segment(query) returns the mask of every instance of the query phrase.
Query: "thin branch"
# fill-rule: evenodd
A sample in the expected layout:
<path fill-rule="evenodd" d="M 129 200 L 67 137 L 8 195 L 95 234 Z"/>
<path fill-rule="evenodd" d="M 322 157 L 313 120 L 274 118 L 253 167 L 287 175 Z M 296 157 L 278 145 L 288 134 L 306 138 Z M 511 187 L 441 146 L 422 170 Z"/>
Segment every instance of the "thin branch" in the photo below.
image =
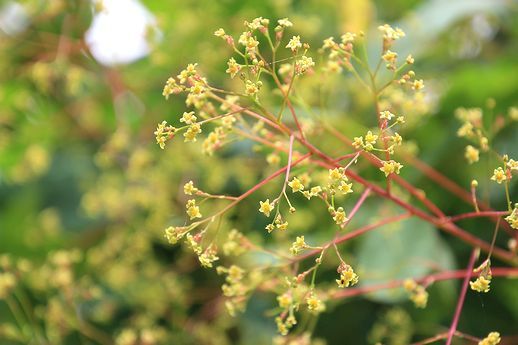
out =
<path fill-rule="evenodd" d="M 456 216 L 448 217 L 446 220 L 451 222 L 455 222 L 464 219 L 480 217 L 500 217 L 509 214 L 509 212 L 507 211 L 483 211 L 479 212 L 473 212 L 461 214 Z"/>
<path fill-rule="evenodd" d="M 375 284 L 371 285 L 345 289 L 337 292 L 330 297 L 333 299 L 338 299 L 347 298 L 364 295 L 370 293 L 390 289 L 399 288 L 403 286 L 405 279 L 399 280 L 392 280 L 386 283 Z M 445 271 L 432 274 L 419 278 L 413 278 L 418 284 L 426 284 L 428 285 L 434 282 L 455 279 L 466 278 L 466 269 L 462 270 Z M 518 278 L 518 268 L 504 267 L 491 268 L 492 277 Z M 469 278 L 477 276 L 479 275 L 475 272 L 471 272 Z"/>
<path fill-rule="evenodd" d="M 350 232 L 339 237 L 336 240 L 330 241 L 322 247 L 328 247 L 334 243 L 338 245 L 349 240 L 359 236 L 367 232 L 375 229 L 387 224 L 397 222 L 410 217 L 412 215 L 409 213 L 405 213 L 403 214 L 387 218 L 375 223 L 359 228 L 354 231 Z M 300 261 L 312 256 L 319 254 L 321 251 L 321 249 L 315 249 L 297 257 L 292 260 L 294 262 Z"/>
<path fill-rule="evenodd" d="M 478 248 L 473 249 L 470 257 L 468 266 L 465 271 L 465 275 L 460 295 L 459 296 L 458 301 L 455 312 L 448 334 L 446 345 L 451 345 L 452 340 L 455 332 L 457 328 L 458 323 L 462 310 L 465 298 L 467 292 L 468 286 L 469 281 L 472 274 L 475 261 L 478 256 L 479 252 L 480 252 Z"/>

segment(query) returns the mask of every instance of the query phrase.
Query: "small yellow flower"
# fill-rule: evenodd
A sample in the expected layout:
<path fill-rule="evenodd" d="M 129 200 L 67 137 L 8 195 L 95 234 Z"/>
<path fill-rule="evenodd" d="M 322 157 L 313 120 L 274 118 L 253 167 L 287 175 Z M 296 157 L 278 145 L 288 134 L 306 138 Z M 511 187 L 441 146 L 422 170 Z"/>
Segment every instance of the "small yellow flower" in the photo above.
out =
<path fill-rule="evenodd" d="M 339 190 L 344 194 L 346 194 L 353 193 L 352 184 L 353 183 L 346 183 L 345 181 L 341 181 L 339 187 L 338 185 L 338 190 Z"/>
<path fill-rule="evenodd" d="M 409 64 L 413 64 L 414 62 L 414 57 L 413 59 L 412 55 L 408 55 L 406 59 L 406 63 Z"/>
<path fill-rule="evenodd" d="M 194 112 L 192 111 L 190 112 L 184 112 L 181 119 L 180 118 L 180 122 L 184 122 L 184 123 L 189 125 L 195 123 L 197 119 Z"/>
<path fill-rule="evenodd" d="M 186 236 L 185 242 L 189 248 L 191 248 L 195 254 L 200 255 L 201 255 L 202 251 L 202 248 L 199 243 L 200 238 L 195 237 L 188 233 Z"/>
<path fill-rule="evenodd" d="M 317 313 L 324 310 L 326 308 L 325 307 L 322 301 L 315 296 L 313 292 L 306 298 L 306 303 L 308 307 L 308 310 L 313 311 L 311 312 Z"/>
<path fill-rule="evenodd" d="M 398 54 L 389 50 L 387 50 L 387 51 L 382 57 L 383 61 L 384 60 L 391 65 L 393 65 L 396 61 Z"/>
<path fill-rule="evenodd" d="M 255 96 L 259 91 L 262 85 L 262 82 L 253 83 L 252 81 L 248 80 L 245 83 L 245 93 L 250 96 Z"/>
<path fill-rule="evenodd" d="M 341 72 L 342 70 L 341 64 L 339 62 L 331 60 L 329 60 L 326 62 L 326 66 L 324 69 L 326 72 L 333 73 L 337 74 Z"/>
<path fill-rule="evenodd" d="M 403 287 L 406 291 L 411 292 L 413 292 L 417 287 L 418 286 L 416 282 L 412 279 L 406 279 L 403 283 Z"/>
<path fill-rule="evenodd" d="M 215 249 L 213 246 L 209 246 L 198 258 L 202 266 L 208 268 L 212 268 L 215 261 L 219 260 L 219 258 Z"/>
<path fill-rule="evenodd" d="M 403 288 L 410 294 L 409 299 L 414 303 L 415 307 L 420 308 L 425 308 L 427 304 L 428 298 L 428 293 L 423 286 L 418 284 L 412 279 L 406 279 L 403 283 Z"/>
<path fill-rule="evenodd" d="M 323 47 L 323 49 L 333 49 L 337 47 L 338 46 L 336 42 L 335 42 L 333 37 L 329 37 L 322 42 L 324 42 Z"/>
<path fill-rule="evenodd" d="M 158 124 L 156 131 L 154 133 L 156 137 L 156 140 L 162 150 L 163 149 L 165 148 L 165 144 L 167 140 L 171 139 L 176 131 L 176 128 L 172 126 L 168 126 L 166 121 L 161 122 L 163 123 Z"/>
<path fill-rule="evenodd" d="M 413 84 L 412 85 L 412 89 L 417 91 L 423 89 L 424 87 L 424 83 L 422 79 L 418 80 L 414 80 Z"/>
<path fill-rule="evenodd" d="M 191 94 L 195 96 L 199 96 L 205 93 L 206 91 L 206 85 L 205 81 L 201 80 L 195 80 L 193 84 L 189 90 Z"/>
<path fill-rule="evenodd" d="M 288 27 L 292 27 L 293 25 L 291 21 L 290 22 L 288 18 L 282 18 L 284 19 L 279 19 L 278 22 L 279 26 L 286 28 Z"/>
<path fill-rule="evenodd" d="M 220 28 L 214 32 L 214 35 L 217 37 L 224 37 L 226 34 L 223 28 Z"/>
<path fill-rule="evenodd" d="M 297 75 L 301 75 L 307 72 L 310 68 L 314 66 L 315 64 L 311 57 L 308 57 L 304 55 L 300 59 L 295 62 L 295 72 Z"/>
<path fill-rule="evenodd" d="M 265 214 L 265 216 L 269 217 L 271 212 L 274 208 L 274 203 L 270 203 L 269 199 L 266 199 L 266 201 L 260 201 L 260 206 L 259 211 L 264 214 Z"/>
<path fill-rule="evenodd" d="M 503 167 L 499 167 L 496 169 L 494 169 L 494 172 L 492 178 L 491 176 L 491 180 L 495 181 L 499 184 L 500 184 L 508 179 L 507 178 L 505 171 L 501 168 Z"/>
<path fill-rule="evenodd" d="M 254 37 L 249 37 L 247 41 L 245 46 L 246 48 L 246 50 L 249 55 L 253 55 L 257 52 L 257 48 L 259 44 L 259 40 L 258 42 Z"/>
<path fill-rule="evenodd" d="M 339 266 L 340 279 L 336 279 L 336 281 L 339 287 L 342 288 L 353 286 L 358 283 L 358 276 L 354 271 L 350 265 L 343 264 Z"/>
<path fill-rule="evenodd" d="M 354 148 L 359 149 L 363 148 L 364 147 L 364 143 L 363 136 L 359 136 L 361 137 L 354 137 L 353 142 L 352 144 Z"/>
<path fill-rule="evenodd" d="M 375 135 L 370 131 L 369 130 L 365 136 L 365 142 L 368 144 L 373 145 L 375 144 L 377 139 L 378 139 L 378 135 Z"/>
<path fill-rule="evenodd" d="M 285 47 L 291 49 L 292 52 L 296 52 L 298 49 L 302 47 L 302 43 L 300 41 L 300 36 L 293 36 L 289 42 Z"/>
<path fill-rule="evenodd" d="M 406 36 L 405 35 L 405 34 L 401 29 L 397 28 L 393 28 L 389 25 L 387 24 L 382 25 L 384 26 L 379 26 L 378 28 L 383 34 L 384 39 L 387 40 L 396 40 Z"/>
<path fill-rule="evenodd" d="M 233 265 L 228 269 L 228 273 L 227 280 L 230 282 L 237 282 L 243 279 L 245 271 L 240 267 L 235 265 Z"/>
<path fill-rule="evenodd" d="M 396 132 L 391 138 L 391 139 L 396 145 L 400 146 L 402 144 L 403 138 Z"/>
<path fill-rule="evenodd" d="M 230 77 L 233 78 L 238 74 L 241 69 L 241 65 L 237 63 L 235 59 L 231 57 L 227 63 L 228 67 L 226 71 L 226 73 L 230 74 Z"/>
<path fill-rule="evenodd" d="M 457 131 L 457 136 L 462 137 L 472 137 L 475 135 L 473 125 L 469 122 L 465 122 Z"/>
<path fill-rule="evenodd" d="M 487 293 L 490 289 L 490 286 L 491 278 L 489 275 L 487 278 L 481 275 L 473 282 L 470 281 L 470 285 L 471 289 L 475 291 Z"/>
<path fill-rule="evenodd" d="M 184 190 L 184 194 L 188 195 L 192 195 L 192 194 L 197 192 L 200 190 L 194 186 L 193 181 L 190 181 L 186 183 L 183 188 Z"/>
<path fill-rule="evenodd" d="M 168 99 L 171 94 L 176 94 L 181 92 L 182 90 L 182 88 L 177 84 L 175 79 L 173 78 L 168 78 L 168 79 L 165 86 L 164 87 L 162 95 L 167 99 Z"/>
<path fill-rule="evenodd" d="M 196 123 L 194 123 L 190 125 L 190 126 L 184 134 L 184 141 L 187 142 L 195 142 L 197 134 L 201 133 L 202 132 L 200 124 Z"/>
<path fill-rule="evenodd" d="M 242 244 L 246 242 L 245 236 L 236 229 L 232 229 L 229 233 L 226 240 L 223 244 L 222 249 L 224 255 L 229 256 L 238 256 L 242 254 L 248 249 Z"/>
<path fill-rule="evenodd" d="M 294 177 L 288 184 L 292 189 L 292 191 L 293 193 L 304 190 L 304 186 L 301 182 L 297 177 Z"/>
<path fill-rule="evenodd" d="M 290 249 L 290 251 L 293 255 L 297 255 L 300 251 L 309 247 L 305 242 L 305 240 L 304 236 L 298 236 L 296 239 L 296 241 L 292 243 L 292 245 Z"/>
<path fill-rule="evenodd" d="M 509 223 L 511 227 L 518 230 L 518 204 L 517 202 L 514 206 L 514 208 L 509 216 L 508 216 L 504 219 Z"/>
<path fill-rule="evenodd" d="M 179 79 L 180 83 L 180 84 L 184 84 L 187 82 L 188 78 L 196 75 L 197 73 L 196 69 L 197 63 L 193 63 L 195 64 L 188 64 L 188 66 L 183 70 L 180 73 L 177 77 Z"/>
<path fill-rule="evenodd" d="M 384 173 L 386 177 L 392 173 L 400 174 L 400 170 L 403 166 L 403 165 L 399 163 L 392 160 L 388 161 L 383 161 L 383 166 L 379 169 Z"/>
<path fill-rule="evenodd" d="M 193 199 L 189 199 L 186 205 L 186 211 L 191 220 L 195 219 L 196 218 L 202 218 L 199 208 L 196 204 L 196 201 Z"/>
<path fill-rule="evenodd" d="M 495 345 L 499 344 L 501 340 L 500 335 L 498 332 L 492 332 L 488 334 L 488 336 L 479 342 L 478 341 L 478 345 Z"/>
<path fill-rule="evenodd" d="M 254 19 L 250 22 L 245 21 L 245 26 L 247 26 L 250 30 L 254 30 L 266 28 L 264 27 L 269 24 L 269 19 L 266 19 L 262 17 L 259 17 Z"/>
<path fill-rule="evenodd" d="M 480 141 L 479 139 L 481 149 L 486 152 L 489 150 L 489 141 L 487 137 L 480 137 Z"/>
<path fill-rule="evenodd" d="M 393 114 L 389 111 L 381 111 L 380 114 L 380 118 L 382 119 L 391 120 L 395 115 Z"/>
<path fill-rule="evenodd" d="M 345 176 L 345 172 L 344 168 L 336 168 L 332 169 L 329 169 L 329 173 L 328 177 L 331 183 L 335 183 L 340 181 L 342 180 L 346 180 L 347 182 L 347 177 Z"/>
<path fill-rule="evenodd" d="M 356 36 L 356 34 L 355 33 L 347 32 L 341 36 L 341 40 L 343 44 L 351 43 L 355 40 Z"/>
<path fill-rule="evenodd" d="M 479 161 L 479 150 L 474 147 L 470 145 L 467 145 L 465 151 L 465 157 L 468 161 L 471 165 L 472 164 Z"/>
<path fill-rule="evenodd" d="M 349 220 L 346 216 L 346 214 L 343 208 L 341 207 L 339 207 L 335 212 L 333 219 L 337 225 L 341 225 L 344 223 Z"/>
<path fill-rule="evenodd" d="M 267 163 L 271 165 L 278 165 L 280 162 L 280 156 L 276 153 L 270 153 L 266 158 Z"/>
<path fill-rule="evenodd" d="M 428 298 L 428 292 L 422 286 L 418 285 L 417 287 L 412 294 L 411 293 L 410 299 L 414 304 L 417 308 L 425 308 L 427 304 Z"/>
<path fill-rule="evenodd" d="M 171 227 L 171 226 L 165 229 L 165 237 L 170 244 L 176 244 L 185 234 L 185 228 L 181 227 Z"/>
<path fill-rule="evenodd" d="M 518 171 L 518 161 L 516 161 L 513 159 L 509 159 L 509 161 L 507 163 L 507 167 L 511 170 L 513 170 Z"/>
<path fill-rule="evenodd" d="M 283 220 L 280 214 L 276 217 L 275 221 L 275 226 L 277 229 L 281 231 L 285 231 L 288 227 L 288 222 Z"/>
<path fill-rule="evenodd" d="M 289 308 L 292 303 L 293 300 L 291 294 L 287 293 L 285 293 L 277 297 L 277 300 L 279 304 L 279 308 L 280 307 L 284 309 Z"/>

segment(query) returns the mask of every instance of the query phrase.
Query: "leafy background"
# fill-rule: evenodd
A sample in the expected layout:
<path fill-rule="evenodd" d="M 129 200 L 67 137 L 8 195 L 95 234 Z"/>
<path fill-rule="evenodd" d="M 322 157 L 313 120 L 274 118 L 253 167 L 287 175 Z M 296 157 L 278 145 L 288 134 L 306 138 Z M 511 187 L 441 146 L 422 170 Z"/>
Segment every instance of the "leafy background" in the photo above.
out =
<path fill-rule="evenodd" d="M 16 34 L 6 29 L 11 13 L 5 10 L 15 2 L 2 1 L 0 46 L 0 252 L 19 262 L 27 258 L 32 264 L 23 287 L 42 327 L 53 327 L 47 316 L 53 302 L 65 318 L 85 318 L 114 338 L 125 328 L 160 327 L 164 343 L 187 344 L 268 344 L 275 333 L 275 324 L 264 314 L 274 304 L 274 296 L 256 293 L 243 317 L 234 319 L 216 312 L 221 276 L 199 269 L 195 259 L 183 249 L 166 245 L 161 232 L 169 224 L 183 222 L 182 184 L 191 179 L 215 193 L 241 194 L 265 173 L 264 153 L 249 143 L 239 143 L 212 157 L 204 157 L 197 146 L 175 142 L 162 152 L 154 142 L 153 130 L 164 119 L 172 122 L 185 110 L 182 98 L 164 100 L 160 92 L 167 77 L 175 75 L 188 63 L 197 62 L 214 85 L 228 86 L 224 71 L 229 52 L 211 33 L 222 25 L 229 32 L 238 33 L 244 20 L 261 16 L 273 19 L 288 17 L 295 23 L 294 30 L 316 48 L 324 38 L 350 30 L 363 30 L 374 37 L 376 25 L 387 22 L 402 27 L 408 35 L 397 48 L 401 55 L 411 51 L 416 58 L 415 70 L 424 78 L 435 106 L 404 134 L 419 147 L 419 157 L 466 188 L 473 177 L 479 179 L 484 196 L 496 209 L 506 205 L 501 192 L 487 183 L 492 164 L 485 160 L 475 167 L 466 165 L 462 155 L 465 142 L 454 135 L 458 124 L 452 113 L 459 106 L 485 107 L 489 97 L 496 101 L 493 118 L 517 105 L 518 83 L 518 28 L 516 1 L 371 1 L 291 0 L 275 1 L 142 1 L 157 20 L 149 35 L 150 54 L 134 62 L 107 67 L 95 60 L 83 39 L 95 13 L 89 1 L 53 1 L 19 0 L 26 14 L 26 26 Z M 386 344 L 399 344 L 435 334 L 450 323 L 460 282 L 441 282 L 430 287 L 430 303 L 426 310 L 417 310 L 397 293 L 380 293 L 331 305 L 315 327 L 315 336 L 332 344 L 359 344 L 372 342 L 388 328 Z M 465 267 L 470 247 L 416 220 L 407 220 L 396 226 L 388 226 L 353 241 L 344 249 L 358 266 L 363 285 L 397 276 L 425 274 L 429 269 L 409 264 L 412 260 L 432 261 L 444 268 Z M 496 278 L 490 294 L 468 294 L 458 329 L 481 337 L 493 330 L 515 336 L 518 323 L 518 282 Z M 78 299 L 70 311 L 57 291 L 44 281 L 37 283 L 40 266 L 52 252 L 62 248 L 78 248 L 82 256 L 75 273 L 77 286 L 87 290 L 95 286 L 102 291 L 98 299 Z M 353 80 L 338 81 L 329 105 L 332 121 L 344 132 L 370 124 L 362 122 L 372 110 Z M 332 232 L 330 225 L 319 222 L 327 210 L 301 202 L 293 231 L 323 242 Z M 257 195 L 225 221 L 224 228 L 236 227 L 256 241 L 271 245 L 261 230 L 263 220 L 256 215 Z M 416 169 L 407 168 L 403 176 L 421 188 L 449 215 L 471 210 L 423 177 Z M 498 151 L 517 156 L 518 131 L 515 125 L 502 129 L 494 143 Z M 398 209 L 370 200 L 351 226 L 359 226 Z M 478 236 L 490 241 L 494 226 L 482 220 L 467 220 L 461 225 Z M 66 331 L 55 343 L 77 344 L 79 334 Z M 0 323 L 14 323 L 6 305 L 0 301 Z M 3 333 L 1 344 L 24 343 Z M 331 268 L 318 279 L 334 282 Z M 507 238 L 502 234 L 496 243 L 506 247 Z M 277 189 L 275 185 L 265 188 L 264 196 Z M 249 257 L 251 263 L 265 258 Z M 368 53 L 377 54 L 374 44 Z M 516 195 L 516 182 L 510 193 Z"/>

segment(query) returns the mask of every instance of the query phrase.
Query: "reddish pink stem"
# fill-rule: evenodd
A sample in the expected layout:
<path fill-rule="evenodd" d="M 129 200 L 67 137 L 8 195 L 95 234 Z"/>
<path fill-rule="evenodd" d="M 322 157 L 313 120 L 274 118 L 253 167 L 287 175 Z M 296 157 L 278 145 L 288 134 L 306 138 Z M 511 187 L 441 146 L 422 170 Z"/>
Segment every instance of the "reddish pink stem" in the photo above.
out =
<path fill-rule="evenodd" d="M 365 190 L 360 197 L 349 214 L 348 220 L 341 226 L 342 229 L 349 223 L 361 206 L 369 195 L 370 194 L 371 188 L 369 187 L 365 189 Z"/>
<path fill-rule="evenodd" d="M 334 299 L 348 298 L 351 297 L 358 296 L 382 290 L 398 288 L 402 286 L 405 280 L 395 280 L 385 283 L 366 286 L 355 288 L 351 288 L 339 291 L 331 296 Z M 413 279 L 418 283 L 423 284 L 431 284 L 432 282 L 465 278 L 466 274 L 466 270 L 457 270 L 453 271 L 445 271 L 428 275 L 423 277 Z M 518 268 L 500 267 L 490 269 L 493 277 L 518 277 Z M 470 278 L 478 275 L 479 274 L 471 271 Z"/>
<path fill-rule="evenodd" d="M 476 248 L 472 250 L 472 251 L 468 266 L 465 271 L 465 275 L 461 291 L 456 308 L 453 320 L 449 330 L 446 345 L 451 345 L 452 340 L 458 324 L 467 291 L 470 278 L 473 272 L 473 269 L 479 250 L 480 249 Z"/>
<path fill-rule="evenodd" d="M 288 161 L 286 173 L 285 180 L 281 194 L 285 193 L 287 182 L 288 184 L 291 167 L 292 158 L 293 148 L 294 137 L 293 134 L 290 137 L 289 146 L 288 157 Z"/>
<path fill-rule="evenodd" d="M 311 152 L 302 156 L 291 164 L 284 167 L 278 170 L 260 182 L 238 197 L 231 203 L 216 214 L 221 215 L 233 207 L 241 201 L 250 195 L 270 181 L 276 177 L 280 175 L 286 171 L 291 167 L 296 165 L 311 156 Z M 217 215 L 213 216 L 207 218 L 209 219 L 211 218 Z"/>
<path fill-rule="evenodd" d="M 339 244 L 347 241 L 351 239 L 359 236 L 369 231 L 377 228 L 381 226 L 402 220 L 407 218 L 411 216 L 410 212 L 403 214 L 387 218 L 375 223 L 359 228 L 356 230 L 343 235 L 337 238 L 334 242 L 335 244 Z M 315 249 L 297 257 L 293 259 L 293 262 L 300 261 L 312 256 L 319 254 L 321 251 L 321 249 Z M 333 241 L 330 241 L 323 246 L 324 248 L 332 245 Z"/>
<path fill-rule="evenodd" d="M 470 218 L 483 217 L 498 217 L 503 216 L 509 214 L 509 211 L 483 211 L 479 212 L 473 212 L 462 214 L 456 216 L 448 217 L 448 221 L 455 222 L 459 220 Z"/>

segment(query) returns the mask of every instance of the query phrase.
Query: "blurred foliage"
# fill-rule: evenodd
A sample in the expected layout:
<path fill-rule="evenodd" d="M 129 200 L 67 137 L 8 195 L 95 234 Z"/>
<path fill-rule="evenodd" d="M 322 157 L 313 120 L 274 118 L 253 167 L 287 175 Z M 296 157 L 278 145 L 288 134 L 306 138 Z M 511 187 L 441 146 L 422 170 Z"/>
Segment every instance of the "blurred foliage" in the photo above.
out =
<path fill-rule="evenodd" d="M 479 179 L 485 200 L 502 209 L 506 200 L 488 184 L 491 162 L 482 162 L 478 168 L 462 163 L 465 143 L 454 135 L 459 125 L 452 114 L 458 106 L 486 107 L 487 98 L 496 100 L 493 118 L 518 105 L 518 27 L 516 3 L 501 1 L 391 1 L 353 0 L 142 1 L 156 18 L 158 35 L 149 38 L 150 54 L 134 63 L 103 67 L 92 55 L 84 37 L 96 13 L 90 1 L 47 0 L 2 1 L 0 8 L 0 248 L 2 270 L 15 272 L 17 283 L 12 296 L 0 303 L 0 344 L 43 344 L 44 337 L 51 344 L 133 344 L 132 339 L 140 337 L 140 344 L 268 344 L 276 333 L 274 321 L 266 316 L 275 296 L 256 293 L 243 316 L 233 318 L 226 314 L 220 294 L 221 276 L 201 269 L 195 257 L 183 248 L 167 245 L 162 230 L 170 224 L 183 224 L 185 198 L 180 187 L 190 179 L 214 193 L 238 195 L 275 170 L 264 162 L 265 150 L 243 141 L 207 158 L 197 146 L 174 143 L 162 152 L 155 143 L 152 131 L 164 118 L 172 123 L 185 109 L 180 97 L 165 101 L 161 94 L 165 80 L 192 62 L 197 62 L 214 85 L 230 86 L 224 73 L 228 53 L 212 32 L 219 27 L 238 33 L 244 20 L 260 16 L 292 19 L 298 32 L 314 47 L 320 47 L 322 39 L 350 30 L 372 31 L 380 22 L 399 23 L 410 38 L 402 50 L 416 53 L 416 68 L 428 83 L 432 107 L 416 119 L 405 133 L 413 153 L 467 189 L 472 178 Z M 385 296 L 349 300 L 331 305 L 315 327 L 315 338 L 327 344 L 354 344 L 373 343 L 402 344 L 441 332 L 451 321 L 459 282 L 441 282 L 431 287 L 429 308 L 417 311 L 407 302 Z M 495 281 L 492 293 L 481 297 L 469 292 L 458 329 L 480 337 L 497 328 L 502 334 L 514 334 L 518 320 L 518 282 L 504 279 Z M 413 246 L 416 257 L 450 268 L 464 267 L 470 248 L 423 223 L 403 222 L 401 245 Z M 328 112 L 338 130 L 356 135 L 370 125 L 363 120 L 373 107 L 351 79 L 341 78 L 329 86 Z M 365 270 L 404 263 L 405 257 L 370 257 L 370 251 L 383 252 L 385 229 L 353 242 L 343 249 Z M 264 220 L 257 215 L 258 195 L 222 221 L 221 229 L 237 228 L 255 243 L 265 243 Z M 326 208 L 319 206 L 309 210 L 309 203 L 299 206 L 298 215 L 291 224 L 293 232 L 321 242 L 334 233 L 330 221 L 325 221 Z M 470 206 L 458 202 L 410 167 L 403 176 L 424 190 L 448 215 L 470 211 Z M 494 145 L 515 158 L 518 154 L 518 133 L 516 125 L 502 129 Z M 476 235 L 490 241 L 492 225 L 484 220 L 467 220 L 462 224 Z M 353 226 L 365 225 L 368 219 L 392 210 L 373 203 Z M 333 281 L 333 265 L 327 265 L 321 278 Z M 245 259 L 254 264 L 270 258 L 251 254 Z M 11 17 L 14 4 L 23 10 L 23 17 Z M 277 235 L 280 244 L 287 246 L 294 238 Z M 336 152 L 333 142 L 321 142 L 321 148 Z M 312 81 L 307 80 L 307 100 L 312 101 Z M 505 247 L 507 239 L 501 235 L 496 244 Z M 279 186 L 265 186 L 264 196 Z M 518 192 L 515 178 L 511 193 Z M 13 303 L 18 314 L 8 312 Z"/>

